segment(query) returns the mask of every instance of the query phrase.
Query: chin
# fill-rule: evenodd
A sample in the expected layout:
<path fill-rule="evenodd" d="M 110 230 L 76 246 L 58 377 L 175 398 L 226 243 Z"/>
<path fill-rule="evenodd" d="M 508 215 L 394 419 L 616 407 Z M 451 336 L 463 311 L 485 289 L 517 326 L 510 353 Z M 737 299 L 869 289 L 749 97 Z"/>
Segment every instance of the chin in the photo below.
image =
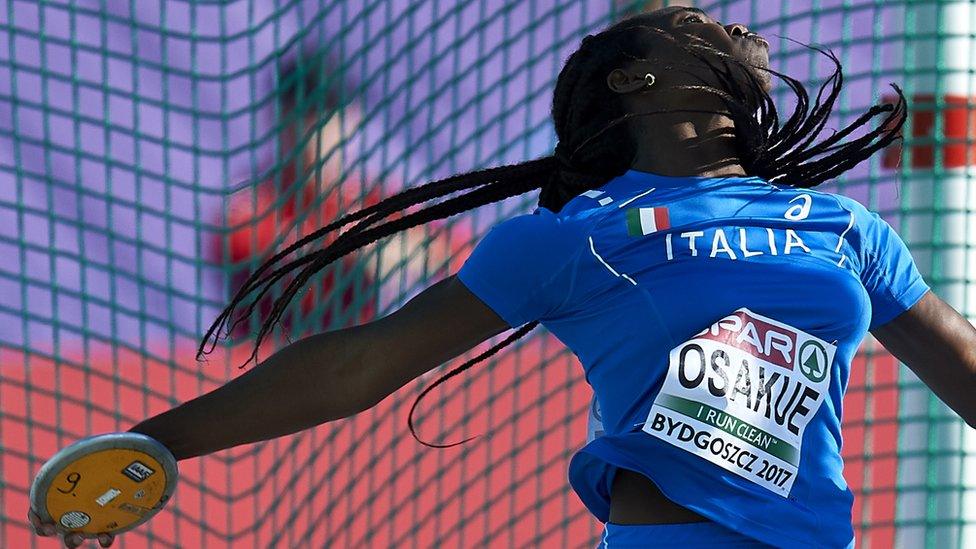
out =
<path fill-rule="evenodd" d="M 769 61 L 768 54 L 763 51 L 761 52 L 752 52 L 743 59 L 741 59 L 745 64 L 753 68 L 752 73 L 757 78 L 761 85 L 763 90 L 768 93 L 772 87 L 772 74 L 766 70 L 769 66 Z"/>

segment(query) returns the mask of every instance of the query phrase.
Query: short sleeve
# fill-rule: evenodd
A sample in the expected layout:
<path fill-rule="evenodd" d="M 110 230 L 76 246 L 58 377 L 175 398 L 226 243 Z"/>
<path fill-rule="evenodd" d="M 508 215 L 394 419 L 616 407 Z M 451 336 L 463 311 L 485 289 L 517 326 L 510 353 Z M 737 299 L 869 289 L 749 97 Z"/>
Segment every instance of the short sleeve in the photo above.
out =
<path fill-rule="evenodd" d="M 872 309 L 872 317 L 870 326 L 872 330 L 890 321 L 916 304 L 929 289 L 918 270 L 907 246 L 893 228 L 877 214 L 862 208 L 857 213 L 859 219 L 858 228 L 861 235 L 861 279 L 870 298 Z"/>
<path fill-rule="evenodd" d="M 556 314 L 560 306 L 568 300 L 572 284 L 573 266 L 583 248 L 581 240 L 552 211 L 540 207 L 535 212 L 514 217 L 495 225 L 480 241 L 457 273 L 457 278 L 473 293 L 513 328 Z"/>

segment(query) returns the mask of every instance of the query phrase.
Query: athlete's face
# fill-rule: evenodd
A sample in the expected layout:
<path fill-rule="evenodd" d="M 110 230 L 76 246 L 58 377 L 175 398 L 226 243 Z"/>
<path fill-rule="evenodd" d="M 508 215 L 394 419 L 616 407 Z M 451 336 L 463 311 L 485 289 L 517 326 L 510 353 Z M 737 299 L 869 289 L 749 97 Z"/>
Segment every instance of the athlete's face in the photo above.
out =
<path fill-rule="evenodd" d="M 676 8 L 663 9 L 659 16 L 660 28 L 669 32 L 684 43 L 693 43 L 700 41 L 730 55 L 750 67 L 764 69 L 769 67 L 769 43 L 760 35 L 751 31 L 744 25 L 739 23 L 723 24 L 707 15 L 704 11 L 694 8 Z M 755 70 L 756 76 L 765 76 L 767 85 L 769 81 L 768 73 L 761 70 Z"/>
<path fill-rule="evenodd" d="M 770 75 L 766 70 L 769 66 L 769 43 L 759 35 L 750 31 L 745 25 L 736 23 L 724 25 L 699 9 L 684 7 L 668 7 L 640 16 L 641 22 L 671 35 L 680 44 L 712 48 L 733 57 L 748 67 L 766 91 L 770 91 L 771 83 Z M 691 85 L 706 83 L 716 84 L 714 73 L 706 65 L 686 52 L 651 32 L 644 32 L 647 39 L 646 58 L 650 65 L 623 67 L 639 71 L 648 68 L 662 84 Z M 744 76 L 739 85 L 751 85 Z"/>

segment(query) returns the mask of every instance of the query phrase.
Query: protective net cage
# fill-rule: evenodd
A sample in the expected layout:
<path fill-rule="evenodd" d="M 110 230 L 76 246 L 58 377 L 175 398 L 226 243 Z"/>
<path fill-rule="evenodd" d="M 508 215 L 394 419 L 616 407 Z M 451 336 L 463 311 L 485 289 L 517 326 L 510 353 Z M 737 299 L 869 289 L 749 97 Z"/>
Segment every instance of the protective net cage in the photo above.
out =
<path fill-rule="evenodd" d="M 238 374 L 269 303 L 261 304 L 248 326 L 240 326 L 205 364 L 194 361 L 196 341 L 249 272 L 276 251 L 339 215 L 439 177 L 550 154 L 555 141 L 548 111 L 556 74 L 583 36 L 634 10 L 647 9 L 662 2 L 449 0 L 202 0 L 0 1 L 0 547 L 54 546 L 31 535 L 26 521 L 28 485 L 46 458 L 82 436 L 119 430 L 214 388 Z M 441 368 L 408 385 L 369 411 L 298 434 L 180 462 L 181 482 L 167 510 L 116 542 L 118 547 L 417 547 L 500 546 L 593 547 L 603 529 L 568 488 L 568 458 L 586 441 L 591 396 L 576 357 L 542 327 L 485 364 L 435 391 L 419 409 L 419 432 L 428 440 L 450 442 L 481 434 L 465 445 L 444 450 L 425 448 L 409 437 L 405 416 L 413 399 Z M 923 274 L 937 292 L 968 316 L 976 313 L 970 251 L 975 240 L 973 164 L 975 1 L 734 0 L 697 2 L 720 20 L 745 22 L 772 42 L 773 66 L 817 87 L 831 66 L 801 42 L 830 47 L 842 60 L 847 82 L 830 128 L 851 121 L 870 104 L 892 98 L 888 82 L 900 83 L 912 105 L 904 146 L 886 151 L 829 186 L 882 213 L 908 242 Z M 844 412 L 845 475 L 856 495 L 853 522 L 864 547 L 973 547 L 973 434 L 914 377 L 869 338 L 853 366 Z M 346 257 L 309 282 L 267 345 L 268 351 L 304 334 L 360 324 L 390 313 L 425 287 L 456 271 L 479 238 L 497 221 L 535 208 L 535 192 L 401 233 Z M 504 337 L 499 336 L 444 366 L 457 365 Z M 774 92 L 786 108 L 790 95 L 779 85 Z"/>

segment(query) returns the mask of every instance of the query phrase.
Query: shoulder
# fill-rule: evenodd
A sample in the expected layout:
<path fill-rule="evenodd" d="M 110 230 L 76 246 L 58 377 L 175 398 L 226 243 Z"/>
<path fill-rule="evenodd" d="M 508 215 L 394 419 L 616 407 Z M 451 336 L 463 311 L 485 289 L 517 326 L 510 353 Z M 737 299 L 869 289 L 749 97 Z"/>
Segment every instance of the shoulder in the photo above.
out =
<path fill-rule="evenodd" d="M 457 274 L 458 279 L 494 310 L 513 327 L 554 313 L 568 298 L 574 277 L 572 266 L 582 250 L 584 239 L 578 237 L 577 224 L 540 206 L 534 213 L 518 215 L 500 222 L 493 226 L 478 243 Z"/>
<path fill-rule="evenodd" d="M 492 226 L 489 232 L 494 232 L 517 233 L 521 232 L 530 233 L 543 233 L 547 235 L 554 236 L 558 233 L 560 222 L 558 215 L 547 209 L 540 206 L 534 212 L 517 215 L 501 221 Z"/>
<path fill-rule="evenodd" d="M 855 199 L 841 194 L 820 190 L 797 188 L 790 188 L 789 193 L 793 196 L 809 195 L 812 199 L 811 218 L 823 221 L 833 220 L 848 236 L 854 236 L 850 233 L 860 233 L 876 229 L 878 224 L 884 222 L 878 214 L 871 210 Z M 794 197 L 791 203 L 799 202 Z"/>
<path fill-rule="evenodd" d="M 904 240 L 890 223 L 883 218 L 881 214 L 852 198 L 834 193 L 820 193 L 831 196 L 850 215 L 847 228 L 842 237 L 851 245 L 861 267 L 861 276 L 871 285 L 874 278 L 885 276 L 890 272 L 897 273 L 907 273 L 915 278 L 919 278 L 909 249 Z"/>
<path fill-rule="evenodd" d="M 875 214 L 861 203 L 853 198 L 843 195 L 835 193 L 823 191 L 812 191 L 821 195 L 835 200 L 840 207 L 850 212 L 857 217 L 867 217 Z"/>
<path fill-rule="evenodd" d="M 515 216 L 498 223 L 491 228 L 478 243 L 460 270 L 461 275 L 470 275 L 476 271 L 484 274 L 490 272 L 495 279 L 517 279 L 529 284 L 537 285 L 550 280 L 567 270 L 579 257 L 587 241 L 585 223 L 570 216 L 563 216 L 540 206 L 534 212 Z"/>
<path fill-rule="evenodd" d="M 852 198 L 840 194 L 828 193 L 843 209 L 850 213 L 852 228 L 854 232 L 863 234 L 866 238 L 880 231 L 883 232 L 888 232 L 893 230 L 889 224 L 885 221 L 879 213 L 865 206 L 860 202 Z"/>
<path fill-rule="evenodd" d="M 560 250 L 564 251 L 575 246 L 585 232 L 582 222 L 574 217 L 557 214 L 546 208 L 540 206 L 534 212 L 515 216 L 495 224 L 485 236 L 483 240 L 490 240 L 500 244 L 508 244 L 514 248 L 525 249 L 536 249 L 543 252 L 548 251 Z"/>
<path fill-rule="evenodd" d="M 803 195 L 807 195 L 820 204 L 835 206 L 841 211 L 858 216 L 865 216 L 871 213 L 866 207 L 856 200 L 847 196 L 833 192 L 818 189 L 794 187 L 784 186 L 786 187 L 775 187 L 777 191 L 784 193 L 789 197 L 794 198 Z"/>

